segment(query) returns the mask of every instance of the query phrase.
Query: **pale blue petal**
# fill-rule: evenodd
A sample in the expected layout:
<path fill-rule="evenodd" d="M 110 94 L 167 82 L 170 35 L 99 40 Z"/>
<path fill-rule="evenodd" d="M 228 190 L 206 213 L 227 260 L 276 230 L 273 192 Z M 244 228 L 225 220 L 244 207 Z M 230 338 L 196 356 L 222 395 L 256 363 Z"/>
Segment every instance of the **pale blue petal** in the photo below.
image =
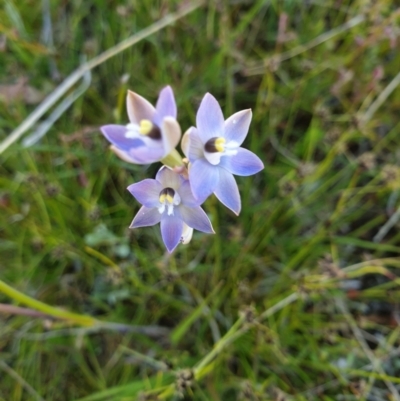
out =
<path fill-rule="evenodd" d="M 132 148 L 143 146 L 144 142 L 139 138 L 126 138 L 125 135 L 128 130 L 125 126 L 119 125 L 112 124 L 106 125 L 101 127 L 100 129 L 103 134 L 107 140 L 118 148 L 124 151 L 127 151 Z"/>
<path fill-rule="evenodd" d="M 198 159 L 200 158 L 204 158 L 204 145 L 201 140 L 199 136 L 198 131 L 195 127 L 192 127 L 189 132 L 188 137 L 189 135 L 189 144 L 188 157 L 191 162 L 193 162 Z"/>
<path fill-rule="evenodd" d="M 168 187 L 177 190 L 180 186 L 183 180 L 183 178 L 178 174 L 173 171 L 169 168 L 165 166 L 162 166 L 158 172 L 157 171 L 156 180 L 161 184 L 163 188 L 167 188 Z"/>
<path fill-rule="evenodd" d="M 189 207 L 182 205 L 179 206 L 179 211 L 184 222 L 190 227 L 203 232 L 208 233 L 214 233 L 210 220 L 206 214 L 200 206 L 194 207 Z"/>
<path fill-rule="evenodd" d="M 178 190 L 179 196 L 180 194 L 182 204 L 191 207 L 199 206 L 200 204 L 199 200 L 196 200 L 193 195 L 189 180 L 185 180 L 181 185 L 179 189 Z"/>
<path fill-rule="evenodd" d="M 145 179 L 145 180 L 135 183 L 131 185 L 127 188 L 130 193 L 135 197 L 138 202 L 149 208 L 154 208 L 160 206 L 159 199 L 160 193 L 163 188 L 159 182 L 153 179 Z"/>
<path fill-rule="evenodd" d="M 173 92 L 169 85 L 161 90 L 156 106 L 156 112 L 153 118 L 154 123 L 160 127 L 164 118 L 168 116 L 176 119 L 177 115 L 177 109 L 175 100 Z"/>
<path fill-rule="evenodd" d="M 211 195 L 214 191 L 218 183 L 219 175 L 219 168 L 210 164 L 204 159 L 198 159 L 191 164 L 189 171 L 189 179 L 193 195 L 200 203 L 200 204 L 204 202 L 207 197 Z"/>
<path fill-rule="evenodd" d="M 231 156 L 223 156 L 221 159 L 220 166 L 224 168 L 233 174 L 241 176 L 249 176 L 257 173 L 265 167 L 259 157 L 252 152 L 246 149 L 239 147 L 237 153 L 238 154 Z"/>
<path fill-rule="evenodd" d="M 152 226 L 160 222 L 161 220 L 161 215 L 158 210 L 157 208 L 148 208 L 144 206 L 142 206 L 133 220 L 129 228 L 136 228 L 143 227 Z"/>
<path fill-rule="evenodd" d="M 113 144 L 110 148 L 118 157 L 126 162 L 136 164 L 143 164 L 138 160 L 133 157 L 129 152 L 130 151 L 124 151 L 118 148 L 114 145 Z"/>
<path fill-rule="evenodd" d="M 172 215 L 168 216 L 168 215 L 164 213 L 161 220 L 161 232 L 162 238 L 167 249 L 170 253 L 174 250 L 179 243 L 181 239 L 183 231 L 183 222 L 179 216 Z"/>
<path fill-rule="evenodd" d="M 131 123 L 140 124 L 140 121 L 144 119 L 148 120 L 153 121 L 155 113 L 155 109 L 146 99 L 132 91 L 128 91 L 127 98 L 127 112 Z"/>
<path fill-rule="evenodd" d="M 164 152 L 164 157 L 171 153 L 172 150 L 175 149 L 179 142 L 181 135 L 181 129 L 179 124 L 174 118 L 170 117 L 165 117 L 162 121 L 160 128 L 162 136 L 162 144 Z"/>
<path fill-rule="evenodd" d="M 139 164 L 150 164 L 157 161 L 161 160 L 164 156 L 164 150 L 161 145 L 157 147 L 142 146 L 137 148 L 133 148 L 128 152 L 131 157 L 138 161 Z"/>
<path fill-rule="evenodd" d="M 251 121 L 252 117 L 252 113 L 251 109 L 246 109 L 248 110 L 243 110 L 236 113 L 229 117 L 225 122 L 225 138 L 227 142 L 234 141 L 240 146 L 243 142 L 247 135 Z"/>
<path fill-rule="evenodd" d="M 224 119 L 222 111 L 220 106 L 216 99 L 209 93 L 207 93 L 202 100 L 196 118 L 196 124 L 199 132 L 199 136 L 201 140 L 204 144 L 210 139 L 214 137 L 222 137 L 224 134 Z"/>
<path fill-rule="evenodd" d="M 226 170 L 220 169 L 219 183 L 214 192 L 217 198 L 227 207 L 232 210 L 235 214 L 239 215 L 241 208 L 241 201 L 239 192 L 238 187 L 234 178 L 232 174 Z"/>
<path fill-rule="evenodd" d="M 193 127 L 188 128 L 182 137 L 181 145 L 181 149 L 186 158 L 188 158 L 190 143 L 190 133 L 193 128 Z"/>

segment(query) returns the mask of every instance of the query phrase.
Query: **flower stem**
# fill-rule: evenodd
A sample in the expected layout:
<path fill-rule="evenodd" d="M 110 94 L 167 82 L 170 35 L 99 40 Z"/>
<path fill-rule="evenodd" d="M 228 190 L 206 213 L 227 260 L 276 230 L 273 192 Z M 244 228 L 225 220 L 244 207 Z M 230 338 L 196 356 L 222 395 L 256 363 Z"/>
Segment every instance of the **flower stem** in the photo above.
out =
<path fill-rule="evenodd" d="M 84 326 L 94 326 L 97 322 L 97 320 L 89 316 L 82 315 L 73 313 L 57 308 L 48 305 L 32 298 L 22 293 L 0 280 L 0 292 L 1 292 L 13 299 L 19 303 L 27 305 L 31 308 L 41 312 L 47 315 L 57 318 L 71 321 L 80 324 Z"/>
<path fill-rule="evenodd" d="M 194 370 L 195 378 L 198 380 L 208 372 L 207 366 L 209 366 L 218 354 L 219 354 L 229 345 L 235 341 L 254 326 L 246 323 L 244 316 L 240 316 L 238 319 L 226 334 L 215 344 L 213 349 L 198 363 Z M 262 313 L 259 317 L 259 322 L 271 316 L 288 305 L 299 299 L 299 294 L 295 292 L 280 301 Z"/>
<path fill-rule="evenodd" d="M 248 324 L 244 316 L 240 316 L 223 337 L 214 345 L 213 349 L 198 362 L 193 369 L 195 380 L 199 381 L 213 370 L 216 364 L 216 357 L 230 345 L 235 341 L 242 336 L 252 328 L 254 327 L 254 324 Z M 299 299 L 299 292 L 294 292 L 288 296 L 272 306 L 261 314 L 259 316 L 254 323 L 260 323 L 267 318 Z M 162 392 L 158 395 L 158 399 L 166 399 L 175 393 L 176 389 L 175 384 L 171 384 Z"/>
<path fill-rule="evenodd" d="M 183 166 L 184 164 L 182 158 L 176 149 L 173 150 L 173 151 L 161 160 L 161 163 L 171 168 Z"/>

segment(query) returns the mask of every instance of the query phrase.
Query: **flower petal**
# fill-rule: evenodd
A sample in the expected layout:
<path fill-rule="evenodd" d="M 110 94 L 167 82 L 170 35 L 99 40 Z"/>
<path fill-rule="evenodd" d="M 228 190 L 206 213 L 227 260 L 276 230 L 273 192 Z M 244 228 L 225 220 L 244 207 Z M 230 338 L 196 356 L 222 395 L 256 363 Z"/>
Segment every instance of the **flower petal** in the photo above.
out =
<path fill-rule="evenodd" d="M 107 140 L 121 150 L 126 151 L 134 147 L 143 146 L 143 141 L 139 138 L 126 138 L 125 134 L 126 134 L 128 130 L 125 126 L 119 125 L 112 124 L 106 125 L 101 127 L 100 129 L 103 134 Z"/>
<path fill-rule="evenodd" d="M 188 226 L 200 231 L 208 233 L 215 233 L 208 217 L 200 206 L 194 207 L 188 207 L 183 205 L 179 205 L 179 211 L 181 216 L 183 220 Z"/>
<path fill-rule="evenodd" d="M 128 153 L 132 158 L 138 161 L 138 164 L 150 164 L 157 161 L 161 160 L 164 156 L 164 150 L 162 146 L 156 147 L 142 146 L 140 147 L 131 149 Z"/>
<path fill-rule="evenodd" d="M 156 106 L 156 112 L 153 118 L 154 123 L 160 126 L 164 118 L 168 116 L 176 119 L 177 115 L 177 109 L 175 100 L 173 92 L 171 87 L 167 86 L 161 90 Z"/>
<path fill-rule="evenodd" d="M 210 139 L 214 137 L 222 137 L 224 134 L 224 119 L 222 111 L 220 106 L 216 99 L 208 92 L 204 97 L 200 105 L 196 118 L 196 123 L 201 141 L 205 143 Z"/>
<path fill-rule="evenodd" d="M 181 135 L 181 129 L 179 124 L 174 118 L 170 117 L 165 117 L 162 121 L 161 126 L 162 138 L 164 150 L 164 156 L 167 156 L 174 149 L 175 149 L 179 142 Z"/>
<path fill-rule="evenodd" d="M 225 122 L 225 138 L 227 142 L 232 141 L 236 142 L 240 146 L 243 142 L 247 135 L 248 131 L 251 121 L 252 117 L 252 113 L 251 109 L 246 109 L 248 110 L 243 110 L 236 113 L 229 117 Z"/>
<path fill-rule="evenodd" d="M 142 164 L 141 162 L 130 155 L 129 152 L 123 151 L 117 148 L 116 146 L 112 145 L 111 147 L 110 145 L 110 150 L 114 152 L 118 157 L 126 162 L 136 164 Z"/>
<path fill-rule="evenodd" d="M 162 238 L 167 249 L 170 253 L 174 250 L 179 243 L 181 239 L 183 231 L 183 221 L 178 216 L 172 215 L 169 216 L 164 213 L 161 222 L 161 232 Z"/>
<path fill-rule="evenodd" d="M 160 183 L 153 179 L 146 179 L 144 180 L 133 184 L 127 187 L 128 190 L 140 203 L 149 208 L 154 208 L 160 206 L 159 198 L 161 190 L 163 189 Z"/>
<path fill-rule="evenodd" d="M 152 121 L 155 114 L 155 109 L 146 99 L 132 91 L 128 91 L 127 98 L 127 112 L 131 123 L 140 124 L 140 121 L 144 119 Z"/>
<path fill-rule="evenodd" d="M 129 228 L 136 228 L 141 227 L 152 226 L 160 222 L 161 220 L 161 215 L 158 210 L 157 208 L 147 208 L 146 206 L 142 206 L 141 208 L 136 215 L 131 224 Z"/>
<path fill-rule="evenodd" d="M 168 188 L 168 187 L 173 189 L 178 190 L 181 185 L 182 181 L 182 180 L 181 176 L 166 166 L 162 166 L 156 175 L 156 180 L 161 184 L 162 188 Z"/>
<path fill-rule="evenodd" d="M 214 191 L 218 183 L 219 177 L 219 168 L 214 166 L 213 166 L 204 159 L 197 159 L 191 165 L 189 169 L 189 179 L 191 186 L 192 192 L 194 196 L 199 202 L 199 204 L 203 203 L 207 197 L 211 195 Z"/>
<path fill-rule="evenodd" d="M 194 198 L 190 184 L 189 180 L 185 180 L 181 185 L 179 189 L 178 188 L 178 192 L 180 196 L 182 204 L 191 207 L 195 207 L 200 205 L 200 202 Z"/>
<path fill-rule="evenodd" d="M 193 128 L 194 127 L 189 127 L 191 128 L 187 129 L 182 137 L 181 144 L 181 149 L 184 155 L 188 158 L 190 146 L 190 133 Z"/>
<path fill-rule="evenodd" d="M 220 166 L 224 168 L 233 174 L 241 176 L 247 176 L 255 174 L 262 170 L 265 167 L 259 157 L 252 152 L 246 149 L 239 147 L 236 155 L 222 157 L 221 159 Z"/>
<path fill-rule="evenodd" d="M 192 127 L 187 131 L 188 135 L 188 151 L 187 156 L 191 162 L 193 162 L 198 159 L 204 157 L 204 146 L 198 134 L 198 130 L 194 127 Z"/>
<path fill-rule="evenodd" d="M 187 244 L 191 241 L 193 234 L 193 228 L 192 228 L 188 226 L 184 223 L 183 226 L 183 230 L 181 239 L 181 243 L 183 244 Z"/>
<path fill-rule="evenodd" d="M 214 192 L 216 196 L 224 205 L 230 209 L 237 215 L 239 215 L 241 208 L 241 201 L 239 192 L 238 187 L 234 178 L 232 174 L 226 170 L 220 169 L 219 174 L 220 172 L 219 182 Z"/>

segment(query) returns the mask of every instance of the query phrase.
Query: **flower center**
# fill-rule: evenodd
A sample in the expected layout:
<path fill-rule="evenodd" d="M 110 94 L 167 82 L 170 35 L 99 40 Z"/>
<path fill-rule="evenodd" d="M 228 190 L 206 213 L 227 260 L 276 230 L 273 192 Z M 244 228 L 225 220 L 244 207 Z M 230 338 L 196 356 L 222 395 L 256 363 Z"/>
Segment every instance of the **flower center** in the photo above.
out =
<path fill-rule="evenodd" d="M 149 134 L 153 127 L 153 125 L 151 121 L 145 119 L 140 121 L 139 129 L 139 133 L 143 135 L 145 135 Z"/>
<path fill-rule="evenodd" d="M 169 187 L 162 189 L 159 195 L 159 199 L 160 205 L 158 208 L 160 214 L 162 214 L 165 210 L 167 207 L 167 211 L 168 215 L 173 215 L 173 212 L 174 206 L 180 205 L 181 199 L 178 193 L 173 189 Z"/>
<path fill-rule="evenodd" d="M 145 135 L 153 139 L 161 139 L 161 132 L 159 128 L 159 127 L 154 124 L 149 120 L 144 119 L 140 121 L 139 130 L 140 135 Z"/>
<path fill-rule="evenodd" d="M 208 162 L 213 165 L 218 165 L 220 162 L 222 156 L 231 156 L 236 155 L 239 145 L 236 141 L 231 140 L 227 142 L 225 138 L 221 137 L 213 137 L 206 142 L 204 146 L 204 155 Z"/>
<path fill-rule="evenodd" d="M 205 147 L 206 152 L 211 153 L 222 152 L 220 153 L 224 152 L 225 148 L 225 142 L 226 142 L 225 138 L 221 137 L 216 137 L 209 139 L 206 143 L 204 147 Z"/>

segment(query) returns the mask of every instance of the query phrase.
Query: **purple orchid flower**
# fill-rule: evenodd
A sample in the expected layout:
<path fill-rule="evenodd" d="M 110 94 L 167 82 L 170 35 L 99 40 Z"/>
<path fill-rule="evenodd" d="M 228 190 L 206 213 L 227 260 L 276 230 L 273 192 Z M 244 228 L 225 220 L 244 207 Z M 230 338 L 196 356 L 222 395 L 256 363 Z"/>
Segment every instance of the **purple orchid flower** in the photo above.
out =
<path fill-rule="evenodd" d="M 196 118 L 197 128 L 192 127 L 186 132 L 182 141 L 182 150 L 190 161 L 189 172 L 189 180 L 194 197 L 202 202 L 213 193 L 226 206 L 238 215 L 241 209 L 241 202 L 238 187 L 233 175 L 246 176 L 252 175 L 262 170 L 264 166 L 261 160 L 252 152 L 240 147 L 247 135 L 252 116 L 250 109 L 237 112 L 224 121 L 223 113 L 217 101 L 211 94 L 207 93 L 201 103 Z"/>
<path fill-rule="evenodd" d="M 113 124 L 102 126 L 101 131 L 108 141 L 112 144 L 111 149 L 122 159 L 128 162 L 136 164 L 149 164 L 160 160 L 172 152 L 179 142 L 181 134 L 180 126 L 176 120 L 177 110 L 173 92 L 169 85 L 161 90 L 155 109 L 146 99 L 131 91 L 128 91 L 127 98 L 127 111 L 130 122 L 127 126 Z"/>
<path fill-rule="evenodd" d="M 143 205 L 131 223 L 130 228 L 134 228 L 150 226 L 160 223 L 162 237 L 167 249 L 170 253 L 175 249 L 180 242 L 185 243 L 189 242 L 194 229 L 208 233 L 214 233 L 210 220 L 200 206 L 200 202 L 193 197 L 190 186 L 190 182 L 164 165 L 158 172 L 155 179 L 146 179 L 140 182 L 130 185 L 128 189 L 133 196 Z"/>

